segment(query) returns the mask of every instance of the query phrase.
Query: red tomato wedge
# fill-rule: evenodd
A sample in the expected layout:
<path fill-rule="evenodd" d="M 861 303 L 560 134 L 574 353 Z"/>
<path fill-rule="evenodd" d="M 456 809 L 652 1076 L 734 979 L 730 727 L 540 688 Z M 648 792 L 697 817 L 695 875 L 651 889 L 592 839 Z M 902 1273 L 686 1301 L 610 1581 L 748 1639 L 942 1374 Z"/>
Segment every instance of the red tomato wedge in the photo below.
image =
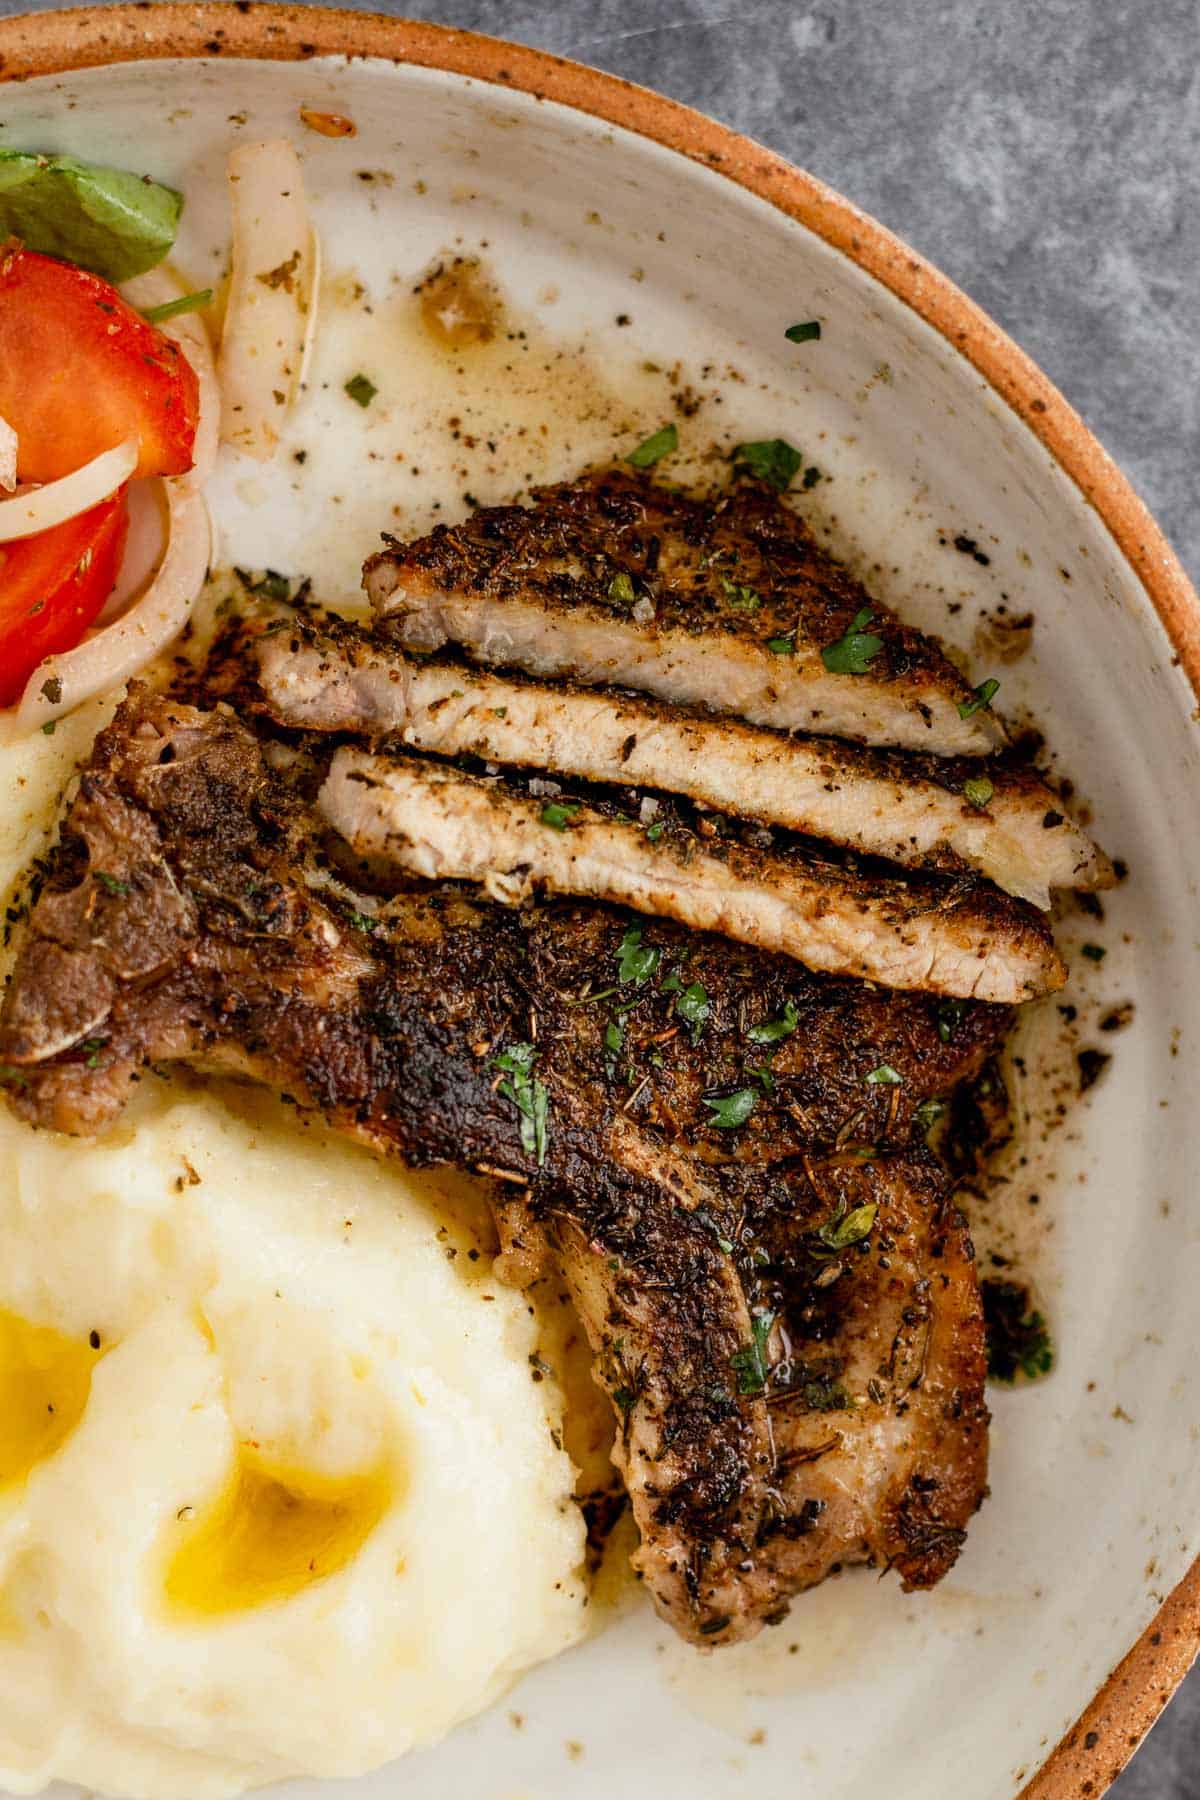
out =
<path fill-rule="evenodd" d="M 115 584 L 129 523 L 124 490 L 87 512 L 33 537 L 0 544 L 0 706 L 10 706 L 19 699 L 30 674 L 45 657 L 74 646 L 99 613 Z"/>
<path fill-rule="evenodd" d="M 109 283 L 89 272 L 16 246 L 0 251 L 0 414 L 18 434 L 18 480 L 42 484 L 67 474 L 133 435 L 141 441 L 135 476 L 179 475 L 191 466 L 198 411 L 198 386 L 195 373 L 176 344 L 140 316 Z"/>

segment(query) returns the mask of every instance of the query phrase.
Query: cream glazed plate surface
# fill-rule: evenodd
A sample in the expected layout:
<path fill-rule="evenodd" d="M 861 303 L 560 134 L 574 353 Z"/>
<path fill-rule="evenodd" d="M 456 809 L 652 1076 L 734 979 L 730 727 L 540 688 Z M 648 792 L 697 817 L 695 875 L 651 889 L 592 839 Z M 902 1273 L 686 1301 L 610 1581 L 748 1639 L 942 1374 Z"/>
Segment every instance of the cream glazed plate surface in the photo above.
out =
<path fill-rule="evenodd" d="M 1073 982 L 1022 1024 L 1014 1094 L 1020 1135 L 993 1196 L 970 1211 L 982 1257 L 1014 1251 L 1035 1278 L 1058 1348 L 1051 1378 L 1015 1391 L 993 1390 L 991 1490 L 954 1572 L 928 1596 L 861 1569 L 825 1583 L 750 1646 L 703 1657 L 674 1638 L 631 1583 L 605 1582 L 590 1636 L 437 1747 L 354 1783 L 289 1785 L 287 1799 L 578 1800 L 615 1794 L 836 1800 L 887 1791 L 893 1800 L 993 1800 L 1028 1781 L 1193 1561 L 1200 1517 L 1200 1391 L 1194 1353 L 1200 1206 L 1192 1177 L 1200 986 L 1195 923 L 1200 844 L 1189 829 L 1200 768 L 1191 691 L 1142 587 L 1106 529 L 1038 440 L 949 343 L 845 255 L 731 181 L 641 137 L 555 103 L 439 70 L 321 56 L 305 62 L 170 60 L 40 78 L 3 90 L 3 141 L 143 170 L 187 193 L 177 261 L 191 285 L 217 284 L 228 258 L 224 157 L 238 140 L 287 134 L 299 147 L 325 253 L 322 317 L 307 392 L 270 467 L 225 455 L 212 489 L 222 564 L 309 576 L 322 599 L 354 603 L 360 564 L 386 529 L 406 536 L 632 447 L 669 419 L 678 423 L 682 453 L 660 474 L 720 479 L 719 453 L 744 438 L 788 437 L 820 476 L 796 501 L 824 540 L 891 606 L 968 655 L 974 679 L 1001 677 L 1000 710 L 1045 731 L 1051 768 L 1070 772 L 1100 842 L 1130 869 L 1098 920 L 1067 911 L 1058 928 Z M 1080 1050 L 1112 1057 L 1057 1127 L 1055 1104 L 1078 1085 Z M 300 124 L 301 106 L 349 116 L 357 135 L 330 139 Z M 788 324 L 820 318 L 820 342 L 787 343 Z M 365 410 L 343 388 L 361 372 L 379 391 Z M 1029 650 L 1010 662 L 1011 629 L 1033 616 Z M 1105 1033 L 1100 1021 L 1129 1003 L 1130 1023 Z"/>

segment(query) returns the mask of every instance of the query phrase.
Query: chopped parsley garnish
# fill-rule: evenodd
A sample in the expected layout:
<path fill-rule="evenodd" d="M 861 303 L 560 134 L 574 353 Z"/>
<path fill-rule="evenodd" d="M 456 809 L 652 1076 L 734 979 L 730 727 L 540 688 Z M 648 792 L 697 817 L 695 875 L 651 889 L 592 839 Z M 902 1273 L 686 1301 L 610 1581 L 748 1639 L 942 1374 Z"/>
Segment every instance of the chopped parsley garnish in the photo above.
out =
<path fill-rule="evenodd" d="M 661 959 L 660 948 L 642 945 L 642 928 L 634 925 L 623 935 L 618 951 L 618 981 L 622 984 L 641 985 L 653 975 Z"/>
<path fill-rule="evenodd" d="M 631 577 L 626 571 L 619 571 L 612 579 L 609 585 L 608 594 L 609 599 L 622 604 L 632 604 L 635 599 L 635 588 Z"/>
<path fill-rule="evenodd" d="M 291 594 L 291 582 L 287 576 L 268 569 L 258 581 L 254 581 L 247 571 L 235 567 L 234 572 L 245 591 L 253 596 L 274 601 L 287 601 Z"/>
<path fill-rule="evenodd" d="M 994 794 L 994 786 L 990 779 L 981 777 L 966 780 L 963 784 L 963 796 L 972 806 L 980 810 L 985 810 Z"/>
<path fill-rule="evenodd" d="M 720 576 L 722 588 L 726 600 L 730 607 L 736 610 L 755 611 L 761 604 L 761 596 L 753 587 L 734 583 L 724 576 Z"/>
<path fill-rule="evenodd" d="M 914 1116 L 915 1122 L 920 1132 L 927 1133 L 943 1117 L 947 1110 L 946 1102 L 936 1097 L 924 1101 L 915 1109 Z"/>
<path fill-rule="evenodd" d="M 822 1226 L 817 1234 L 825 1248 L 839 1252 L 865 1240 L 873 1229 L 877 1213 L 877 1203 L 866 1203 L 840 1215 Z"/>
<path fill-rule="evenodd" d="M 213 298 L 213 289 L 204 288 L 142 311 L 142 316 L 148 324 L 156 325 L 190 312 L 198 310 L 210 304 Z"/>
<path fill-rule="evenodd" d="M 623 1386 L 614 1390 L 612 1397 L 614 1402 L 621 1410 L 626 1417 L 636 1402 L 636 1395 L 632 1389 Z"/>
<path fill-rule="evenodd" d="M 803 457 L 795 448 L 784 440 L 776 439 L 741 443 L 732 452 L 734 471 L 764 482 L 781 492 L 787 489 L 803 464 Z"/>
<path fill-rule="evenodd" d="M 760 1066 L 748 1068 L 747 1072 L 760 1082 L 764 1093 L 769 1095 L 774 1092 L 775 1082 L 769 1063 L 764 1063 Z"/>
<path fill-rule="evenodd" d="M 738 1393 L 747 1396 L 760 1395 L 766 1388 L 770 1366 L 767 1359 L 767 1346 L 777 1315 L 771 1311 L 755 1312 L 751 1318 L 752 1342 L 732 1355 L 730 1365 L 737 1380 Z"/>
<path fill-rule="evenodd" d="M 785 336 L 790 342 L 799 343 L 820 339 L 822 334 L 821 323 L 815 319 L 794 324 L 785 331 Z"/>
<path fill-rule="evenodd" d="M 361 371 L 344 384 L 344 393 L 363 409 L 370 405 L 378 391 L 377 386 Z"/>
<path fill-rule="evenodd" d="M 746 1122 L 756 1107 L 759 1095 L 756 1088 L 748 1086 L 736 1090 L 726 1095 L 702 1095 L 703 1104 L 714 1114 L 708 1124 L 723 1129 L 736 1129 Z"/>
<path fill-rule="evenodd" d="M 580 810 L 581 802 L 549 802 L 542 809 L 540 817 L 542 823 L 557 831 L 566 831 L 576 815 Z"/>
<path fill-rule="evenodd" d="M 692 1044 L 699 1043 L 705 1022 L 711 1013 L 711 1005 L 704 986 L 696 981 L 680 992 L 675 1003 L 675 1011 L 691 1028 Z"/>
<path fill-rule="evenodd" d="M 647 827 L 645 834 L 648 841 L 652 843 L 658 842 L 664 834 L 666 827 L 664 821 L 655 821 Z"/>
<path fill-rule="evenodd" d="M 799 1018 L 798 1011 L 790 1000 L 785 1003 L 782 1015 L 777 1019 L 764 1021 L 750 1029 L 746 1034 L 749 1041 L 756 1044 L 775 1044 L 793 1034 L 798 1026 Z"/>
<path fill-rule="evenodd" d="M 624 1044 L 625 1036 L 624 1030 L 619 1022 L 612 1020 L 607 1023 L 604 1035 L 604 1042 L 606 1050 L 614 1057 L 620 1054 Z"/>
<path fill-rule="evenodd" d="M 939 1038 L 943 1043 L 949 1043 L 954 1032 L 961 1021 L 965 1011 L 965 1003 L 961 1000 L 947 999 L 940 1001 L 937 1010 L 937 1030 Z"/>
<path fill-rule="evenodd" d="M 1012 1383 L 1019 1372 L 1031 1380 L 1048 1373 L 1055 1361 L 1052 1344 L 1044 1317 L 1031 1306 L 1029 1290 L 1022 1284 L 1005 1279 L 987 1278 L 981 1282 L 983 1307 L 988 1353 L 988 1373 L 994 1379 Z"/>
<path fill-rule="evenodd" d="M 54 735 L 56 729 L 57 721 L 52 719 L 43 724 L 41 728 L 43 735 L 50 736 Z"/>
<path fill-rule="evenodd" d="M 776 655 L 795 655 L 795 642 L 793 636 L 778 636 L 766 640 L 766 646 L 770 652 Z"/>
<path fill-rule="evenodd" d="M 876 1067 L 864 1078 L 867 1085 L 897 1086 L 902 1084 L 904 1078 L 895 1068 L 885 1063 Z"/>
<path fill-rule="evenodd" d="M 676 426 L 672 423 L 663 427 L 646 439 L 629 454 L 626 460 L 633 468 L 641 470 L 651 467 L 678 448 L 678 432 Z"/>
<path fill-rule="evenodd" d="M 865 629 L 874 617 L 873 609 L 868 607 L 861 610 L 855 615 L 848 630 L 843 637 L 824 647 L 821 654 L 824 667 L 831 673 L 858 675 L 867 673 L 870 663 L 882 648 L 882 639 Z"/>
<path fill-rule="evenodd" d="M 102 870 L 93 870 L 93 879 L 102 887 L 107 894 L 114 897 L 125 897 L 130 891 L 130 884 Z"/>
<path fill-rule="evenodd" d="M 547 1143 L 548 1091 L 543 1083 L 533 1077 L 531 1072 L 539 1054 L 535 1046 L 529 1043 L 517 1043 L 493 1060 L 490 1066 L 508 1073 L 511 1078 L 500 1083 L 498 1092 L 515 1104 L 520 1115 L 520 1134 L 522 1147 L 526 1154 L 534 1154 L 539 1168 L 544 1163 Z"/>
<path fill-rule="evenodd" d="M 90 1069 L 98 1067 L 100 1055 L 108 1040 L 102 1037 L 93 1037 L 83 1040 L 79 1046 L 80 1050 L 85 1053 L 85 1066 Z"/>
<path fill-rule="evenodd" d="M 369 934 L 378 929 L 379 921 L 370 915 L 366 915 L 354 910 L 348 910 L 345 915 L 346 920 L 351 928 Z"/>
<path fill-rule="evenodd" d="M 972 699 L 959 703 L 957 708 L 960 718 L 967 719 L 975 715 L 978 711 L 989 708 L 992 700 L 999 689 L 1000 684 L 997 678 L 989 678 L 974 688 Z"/>
<path fill-rule="evenodd" d="M 1090 960 L 1097 963 L 1101 962 L 1107 954 L 1106 947 L 1090 942 L 1081 945 L 1081 953 Z"/>

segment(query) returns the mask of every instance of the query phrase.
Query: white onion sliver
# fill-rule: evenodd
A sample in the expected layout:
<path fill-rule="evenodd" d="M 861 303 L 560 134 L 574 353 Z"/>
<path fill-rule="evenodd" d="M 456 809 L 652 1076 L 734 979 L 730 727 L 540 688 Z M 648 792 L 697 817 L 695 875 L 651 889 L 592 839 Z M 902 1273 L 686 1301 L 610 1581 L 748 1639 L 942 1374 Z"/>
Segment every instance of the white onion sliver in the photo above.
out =
<path fill-rule="evenodd" d="M 46 659 L 33 671 L 18 706 L 17 727 L 29 732 L 54 720 L 96 694 L 126 682 L 170 643 L 183 628 L 206 575 L 211 545 L 211 531 L 206 504 L 200 495 L 168 482 L 169 534 L 164 560 L 148 590 L 124 615 L 72 649 Z M 58 682 L 53 703 L 43 690 L 48 682 Z"/>
<path fill-rule="evenodd" d="M 117 491 L 132 475 L 139 458 L 139 440 L 134 437 L 102 453 L 68 475 L 39 487 L 24 490 L 0 502 L 0 543 L 35 535 L 61 524 L 96 506 Z"/>
<path fill-rule="evenodd" d="M 18 441 L 17 433 L 8 422 L 0 418 L 0 489 L 11 492 L 17 487 L 17 463 Z"/>
<path fill-rule="evenodd" d="M 207 328 L 198 311 L 177 315 L 156 327 L 178 344 L 197 376 L 199 391 L 199 415 L 194 447 L 192 468 L 177 479 L 185 488 L 198 489 L 208 480 L 215 464 L 220 432 L 220 402 L 214 355 Z M 130 304 L 143 311 L 182 297 L 190 291 L 168 265 L 161 265 L 124 284 L 121 291 Z"/>
<path fill-rule="evenodd" d="M 219 361 L 223 441 L 260 461 L 269 460 L 277 447 L 281 423 L 302 379 L 317 308 L 317 242 L 308 211 L 299 156 L 290 141 L 280 139 L 238 146 L 229 156 L 228 175 L 232 217 L 232 274 Z"/>

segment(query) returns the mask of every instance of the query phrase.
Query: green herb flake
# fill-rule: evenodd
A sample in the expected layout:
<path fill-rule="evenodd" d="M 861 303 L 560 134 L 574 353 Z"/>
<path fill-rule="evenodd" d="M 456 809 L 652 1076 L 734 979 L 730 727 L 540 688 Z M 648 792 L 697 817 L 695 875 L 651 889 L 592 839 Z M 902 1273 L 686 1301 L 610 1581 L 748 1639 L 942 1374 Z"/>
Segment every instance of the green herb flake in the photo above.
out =
<path fill-rule="evenodd" d="M 877 1214 L 877 1203 L 866 1203 L 840 1215 L 819 1229 L 818 1235 L 823 1245 L 831 1251 L 840 1252 L 864 1241 L 873 1229 Z"/>
<path fill-rule="evenodd" d="M 72 262 L 117 284 L 155 267 L 168 255 L 174 241 L 183 202 L 182 194 L 139 174 L 85 163 L 67 155 L 45 155 L 0 148 L 0 239 L 18 237 L 28 249 Z"/>
<path fill-rule="evenodd" d="M 882 638 L 865 630 L 874 617 L 873 608 L 864 608 L 855 615 L 848 630 L 843 637 L 824 647 L 821 652 L 822 661 L 827 671 L 838 674 L 861 675 L 868 672 L 870 663 L 882 648 Z"/>
<path fill-rule="evenodd" d="M 619 571 L 612 579 L 609 585 L 608 594 L 609 599 L 620 604 L 631 605 L 635 599 L 635 587 L 631 577 L 626 571 Z"/>
<path fill-rule="evenodd" d="M 820 339 L 822 334 L 821 323 L 815 319 L 794 324 L 785 331 L 785 338 L 794 343 L 801 343 Z"/>
<path fill-rule="evenodd" d="M 43 724 L 41 730 L 43 734 L 49 737 L 54 735 L 56 729 L 57 721 L 52 719 Z"/>
<path fill-rule="evenodd" d="M 764 1021 L 750 1029 L 746 1034 L 749 1041 L 756 1044 L 776 1044 L 793 1034 L 797 1028 L 800 1014 L 790 1000 L 785 1003 L 781 1016 L 773 1020 Z"/>
<path fill-rule="evenodd" d="M 190 293 L 148 309 L 143 309 L 142 316 L 146 322 L 153 325 L 164 323 L 173 318 L 204 308 L 212 302 L 214 292 L 210 287 Z"/>
<path fill-rule="evenodd" d="M 793 636 L 778 636 L 766 640 L 766 646 L 771 653 L 777 655 L 795 655 L 795 642 Z"/>
<path fill-rule="evenodd" d="M 625 1039 L 625 1033 L 622 1027 L 616 1020 L 608 1022 L 605 1029 L 604 1040 L 606 1050 L 613 1056 L 619 1055 L 623 1047 Z"/>
<path fill-rule="evenodd" d="M 964 780 L 962 791 L 964 798 L 976 809 L 985 811 L 994 794 L 994 786 L 990 779 L 983 777 Z"/>
<path fill-rule="evenodd" d="M 661 821 L 656 821 L 647 827 L 645 834 L 648 841 L 652 843 L 658 842 L 662 837 L 666 829 L 665 823 Z"/>
<path fill-rule="evenodd" d="M 345 915 L 346 921 L 351 928 L 369 934 L 374 932 L 378 929 L 379 921 L 370 915 L 366 915 L 354 910 L 348 910 Z"/>
<path fill-rule="evenodd" d="M 965 1003 L 961 1000 L 947 999 L 939 1002 L 937 1009 L 937 1030 L 939 1038 L 943 1043 L 949 1043 L 965 1012 Z"/>
<path fill-rule="evenodd" d="M 21 1070 L 10 1065 L 0 1064 L 0 1085 L 6 1085 L 21 1088 L 26 1088 L 30 1085 L 28 1076 Z"/>
<path fill-rule="evenodd" d="M 1019 1372 L 1031 1380 L 1049 1373 L 1054 1361 L 1053 1347 L 1047 1325 L 1041 1313 L 1032 1307 L 1028 1287 L 1010 1280 L 990 1277 L 980 1282 L 988 1353 L 988 1372 L 993 1379 L 1010 1383 L 1015 1381 Z"/>
<path fill-rule="evenodd" d="M 369 406 L 378 393 L 378 387 L 361 371 L 344 384 L 344 391 L 351 400 L 364 409 Z"/>
<path fill-rule="evenodd" d="M 947 1111 L 947 1102 L 937 1098 L 931 1098 L 921 1103 L 914 1111 L 914 1120 L 921 1133 L 928 1133 L 941 1119 Z"/>
<path fill-rule="evenodd" d="M 971 699 L 959 703 L 957 708 L 960 718 L 967 719 L 975 715 L 978 711 L 990 708 L 991 702 L 999 688 L 1000 684 L 997 678 L 989 678 L 974 688 Z"/>
<path fill-rule="evenodd" d="M 702 1095 L 703 1104 L 710 1109 L 713 1116 L 708 1122 L 711 1126 L 723 1129 L 736 1129 L 747 1121 L 755 1109 L 759 1097 L 758 1090 L 752 1086 L 746 1086 L 725 1095 Z"/>
<path fill-rule="evenodd" d="M 103 889 L 106 893 L 113 897 L 125 897 L 130 891 L 130 884 L 116 877 L 105 871 L 93 870 L 93 878 Z"/>
<path fill-rule="evenodd" d="M 557 831 L 566 831 L 582 807 L 580 802 L 549 802 L 542 808 L 540 819 L 542 823 Z"/>
<path fill-rule="evenodd" d="M 696 981 L 680 992 L 675 1003 L 675 1011 L 691 1028 L 692 1044 L 698 1044 L 705 1024 L 711 1012 L 711 1004 L 703 985 Z"/>
<path fill-rule="evenodd" d="M 629 1388 L 623 1386 L 614 1390 L 612 1397 L 614 1402 L 626 1418 L 636 1402 L 636 1394 Z"/>
<path fill-rule="evenodd" d="M 1090 942 L 1081 945 L 1081 952 L 1083 956 L 1096 963 L 1102 962 L 1107 953 L 1106 948 L 1095 943 Z"/>
<path fill-rule="evenodd" d="M 626 460 L 634 469 L 642 470 L 651 467 L 678 448 L 678 432 L 676 426 L 672 423 L 663 427 L 646 439 L 629 454 Z"/>
<path fill-rule="evenodd" d="M 660 962 L 662 953 L 659 948 L 642 944 L 642 927 L 634 926 L 625 933 L 618 948 L 618 981 L 623 985 L 641 985 L 654 974 Z"/>
<path fill-rule="evenodd" d="M 779 438 L 748 442 L 736 446 L 732 453 L 734 472 L 761 481 L 782 492 L 788 488 L 803 464 L 803 457 L 792 445 Z"/>
<path fill-rule="evenodd" d="M 725 599 L 733 610 L 754 611 L 761 605 L 761 597 L 757 590 L 752 587 L 733 583 L 726 577 L 722 575 L 720 579 Z"/>
<path fill-rule="evenodd" d="M 757 1396 L 765 1391 L 770 1371 L 766 1348 L 777 1316 L 773 1311 L 760 1311 L 751 1315 L 751 1342 L 733 1355 L 730 1360 L 730 1366 L 736 1378 L 738 1392 L 745 1396 Z"/>
<path fill-rule="evenodd" d="M 660 982 L 660 991 L 665 993 L 680 992 L 683 986 L 681 976 L 678 970 L 673 970 Z"/>
<path fill-rule="evenodd" d="M 544 1164 L 548 1137 L 549 1095 L 544 1084 L 532 1076 L 532 1068 L 540 1053 L 531 1043 L 517 1043 L 493 1060 L 490 1066 L 505 1072 L 511 1079 L 500 1082 L 498 1092 L 517 1106 L 520 1117 L 520 1134 L 522 1147 L 526 1154 L 534 1154 L 539 1168 Z"/>
<path fill-rule="evenodd" d="M 100 1061 L 100 1054 L 108 1040 L 101 1037 L 92 1037 L 82 1041 L 78 1048 L 84 1053 L 85 1066 L 90 1069 L 96 1068 Z"/>
<path fill-rule="evenodd" d="M 257 581 L 246 571 L 235 567 L 234 573 L 246 592 L 255 597 L 278 602 L 288 601 L 291 596 L 291 581 L 286 575 L 267 569 Z M 281 628 L 289 624 L 289 620 L 278 620 L 271 629 Z"/>
<path fill-rule="evenodd" d="M 881 1086 L 897 1086 L 902 1084 L 904 1078 L 895 1068 L 888 1064 L 884 1063 L 872 1070 L 865 1078 L 866 1084 Z"/>

